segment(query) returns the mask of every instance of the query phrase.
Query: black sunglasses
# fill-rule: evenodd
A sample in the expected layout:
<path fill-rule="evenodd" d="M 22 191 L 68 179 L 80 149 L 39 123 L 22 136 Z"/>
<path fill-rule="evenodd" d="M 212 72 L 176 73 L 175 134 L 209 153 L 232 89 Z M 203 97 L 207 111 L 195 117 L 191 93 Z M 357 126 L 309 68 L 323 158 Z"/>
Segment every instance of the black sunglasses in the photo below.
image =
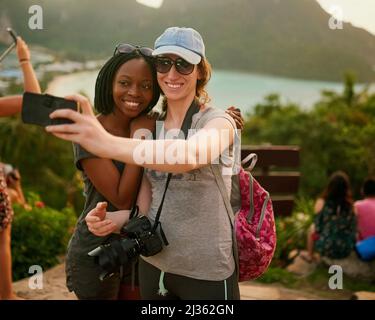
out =
<path fill-rule="evenodd" d="M 192 73 L 194 69 L 195 65 L 188 62 L 182 58 L 178 58 L 175 60 L 170 59 L 172 58 L 164 57 L 157 57 L 155 61 L 155 64 L 157 72 L 162 73 L 168 73 L 174 64 L 177 71 L 178 72 L 183 75 L 188 75 Z"/>
<path fill-rule="evenodd" d="M 148 57 L 152 57 L 152 52 L 154 51 L 150 48 L 146 47 L 141 47 L 137 45 L 135 46 L 131 44 L 127 44 L 121 43 L 123 44 L 118 44 L 115 48 L 113 56 L 121 53 L 131 53 L 135 51 L 137 51 L 141 53 L 143 55 Z"/>

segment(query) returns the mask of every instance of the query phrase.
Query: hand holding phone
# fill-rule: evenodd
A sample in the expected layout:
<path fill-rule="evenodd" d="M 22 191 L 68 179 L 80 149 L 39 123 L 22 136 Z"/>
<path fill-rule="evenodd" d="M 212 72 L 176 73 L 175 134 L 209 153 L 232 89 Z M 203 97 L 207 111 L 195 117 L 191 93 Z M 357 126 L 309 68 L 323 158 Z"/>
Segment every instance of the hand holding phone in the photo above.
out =
<path fill-rule="evenodd" d="M 40 94 L 25 92 L 23 96 L 22 111 L 22 121 L 27 124 L 32 124 L 39 125 L 45 127 L 49 125 L 68 124 L 72 123 L 72 121 L 68 119 L 60 118 L 52 119 L 48 116 L 56 110 L 61 109 L 71 109 L 77 111 L 78 109 L 77 102 L 59 97 L 54 96 L 47 94 Z"/>

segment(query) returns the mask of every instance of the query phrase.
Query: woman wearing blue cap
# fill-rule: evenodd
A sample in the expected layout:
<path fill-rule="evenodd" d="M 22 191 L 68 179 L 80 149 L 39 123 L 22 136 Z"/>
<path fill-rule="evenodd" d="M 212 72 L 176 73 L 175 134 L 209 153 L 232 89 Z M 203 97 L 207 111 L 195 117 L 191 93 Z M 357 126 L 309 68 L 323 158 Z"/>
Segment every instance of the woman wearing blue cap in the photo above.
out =
<path fill-rule="evenodd" d="M 209 99 L 205 89 L 211 73 L 210 66 L 205 56 L 205 46 L 199 33 L 192 28 L 169 28 L 156 40 L 154 53 L 158 82 L 164 98 L 165 114 L 162 124 L 161 132 L 166 132 L 167 139 L 149 140 L 118 138 L 108 133 L 94 117 L 89 102 L 79 95 L 70 97 L 80 103 L 83 113 L 66 110 L 60 110 L 53 113 L 51 117 L 61 117 L 73 120 L 74 124 L 47 127 L 48 131 L 60 138 L 78 143 L 87 150 L 101 157 L 115 159 L 126 163 L 142 165 L 146 169 L 138 199 L 141 212 L 147 215 L 151 222 L 157 221 L 157 211 L 161 208 L 159 232 L 164 235 L 169 244 L 153 256 L 141 257 L 139 270 L 141 293 L 143 299 L 239 299 L 239 292 L 233 246 L 231 224 L 219 189 L 214 176 L 212 163 L 218 163 L 223 173 L 231 171 L 234 165 L 234 156 L 233 147 L 236 136 L 236 123 L 226 112 L 207 106 Z M 86 220 L 89 230 L 100 237 L 120 229 L 118 225 L 108 217 L 102 221 L 99 217 L 105 210 L 105 205 L 101 203 L 87 215 Z M 196 132 L 188 136 L 186 140 L 181 137 L 173 138 L 180 127 L 184 131 L 188 128 L 195 128 Z M 231 175 L 227 174 L 222 177 L 229 193 L 231 184 Z M 172 173 L 170 180 L 167 173 Z"/>

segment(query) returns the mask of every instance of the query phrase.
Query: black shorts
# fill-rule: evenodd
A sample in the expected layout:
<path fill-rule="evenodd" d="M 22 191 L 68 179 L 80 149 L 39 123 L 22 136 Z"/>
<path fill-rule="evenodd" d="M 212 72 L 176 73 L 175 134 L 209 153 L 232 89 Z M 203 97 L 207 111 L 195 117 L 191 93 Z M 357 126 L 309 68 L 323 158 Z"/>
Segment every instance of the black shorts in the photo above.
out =
<path fill-rule="evenodd" d="M 68 254 L 66 261 L 66 283 L 69 290 L 74 292 L 79 300 L 116 300 L 118 296 L 120 285 L 120 275 L 115 275 L 102 281 L 99 278 L 102 271 L 101 267 L 97 265 L 92 257 L 72 257 Z"/>
<path fill-rule="evenodd" d="M 240 300 L 240 295 L 236 272 L 227 279 L 220 281 L 216 281 L 200 280 L 187 277 L 170 273 L 164 273 L 164 288 L 169 292 L 164 296 L 158 294 L 160 288 L 159 283 L 161 275 L 161 270 L 146 262 L 141 257 L 139 260 L 139 273 L 140 291 L 142 299 L 151 300 L 236 300 Z"/>

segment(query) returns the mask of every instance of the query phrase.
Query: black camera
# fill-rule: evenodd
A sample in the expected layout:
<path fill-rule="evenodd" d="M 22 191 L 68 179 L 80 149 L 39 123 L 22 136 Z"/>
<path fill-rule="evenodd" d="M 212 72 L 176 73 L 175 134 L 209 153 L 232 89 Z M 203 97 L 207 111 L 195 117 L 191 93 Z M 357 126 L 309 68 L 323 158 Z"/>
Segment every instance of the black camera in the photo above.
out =
<path fill-rule="evenodd" d="M 126 267 L 140 255 L 146 256 L 153 256 L 162 250 L 162 242 L 158 234 L 153 231 L 150 220 L 145 216 L 137 216 L 129 220 L 128 224 L 122 228 L 121 233 L 124 237 L 123 239 L 114 241 L 110 243 L 101 246 L 89 252 L 89 256 L 95 257 L 96 262 L 100 265 L 104 272 L 100 276 L 100 280 L 103 280 L 119 271 L 121 266 Z"/>

